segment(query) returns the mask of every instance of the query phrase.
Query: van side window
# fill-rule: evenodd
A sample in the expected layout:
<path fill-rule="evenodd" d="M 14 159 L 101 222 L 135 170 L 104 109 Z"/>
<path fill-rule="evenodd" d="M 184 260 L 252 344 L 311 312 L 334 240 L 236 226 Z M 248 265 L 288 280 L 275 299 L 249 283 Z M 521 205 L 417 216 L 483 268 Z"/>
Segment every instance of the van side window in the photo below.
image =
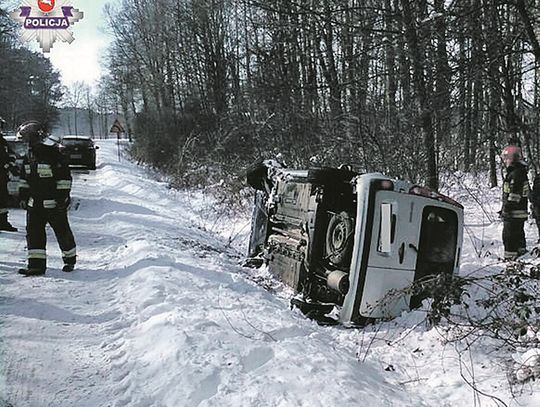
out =
<path fill-rule="evenodd" d="M 396 216 L 393 212 L 392 203 L 381 203 L 380 208 L 380 223 L 378 245 L 377 251 L 383 253 L 391 253 L 391 246 L 395 238 Z"/>

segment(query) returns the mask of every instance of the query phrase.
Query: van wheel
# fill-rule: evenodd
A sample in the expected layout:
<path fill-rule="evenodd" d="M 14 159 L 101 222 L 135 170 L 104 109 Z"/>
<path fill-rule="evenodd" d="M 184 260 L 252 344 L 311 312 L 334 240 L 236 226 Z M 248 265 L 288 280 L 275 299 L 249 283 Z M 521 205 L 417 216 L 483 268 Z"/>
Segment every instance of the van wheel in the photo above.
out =
<path fill-rule="evenodd" d="M 264 163 L 262 159 L 260 159 L 246 169 L 246 180 L 249 185 L 253 188 L 260 191 L 265 191 L 265 185 L 268 181 L 268 167 Z"/>
<path fill-rule="evenodd" d="M 354 219 L 345 211 L 333 215 L 329 222 L 326 235 L 326 251 L 327 259 L 331 261 L 334 264 L 340 266 L 347 265 L 350 260 L 353 245 L 354 225 Z"/>

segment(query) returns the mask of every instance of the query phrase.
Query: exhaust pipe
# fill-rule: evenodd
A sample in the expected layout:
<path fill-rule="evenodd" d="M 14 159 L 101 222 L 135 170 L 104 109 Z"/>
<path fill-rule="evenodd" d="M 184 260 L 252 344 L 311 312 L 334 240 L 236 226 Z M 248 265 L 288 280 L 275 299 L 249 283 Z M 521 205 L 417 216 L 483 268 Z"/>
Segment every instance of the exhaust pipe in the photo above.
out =
<path fill-rule="evenodd" d="M 350 285 L 349 280 L 349 275 L 342 271 L 338 270 L 334 270 L 327 275 L 327 286 L 332 289 L 344 295 L 347 294 Z"/>

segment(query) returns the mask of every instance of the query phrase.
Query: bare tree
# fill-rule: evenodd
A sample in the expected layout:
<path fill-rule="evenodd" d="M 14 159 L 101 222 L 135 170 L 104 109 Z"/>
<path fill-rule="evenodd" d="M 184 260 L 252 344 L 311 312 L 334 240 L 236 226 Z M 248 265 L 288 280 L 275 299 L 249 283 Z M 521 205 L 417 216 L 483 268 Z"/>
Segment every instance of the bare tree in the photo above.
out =
<path fill-rule="evenodd" d="M 95 103 L 94 98 L 91 87 L 85 83 L 83 90 L 83 95 L 84 109 L 86 110 L 89 128 L 91 138 L 95 137 L 94 127 L 95 111 Z"/>
<path fill-rule="evenodd" d="M 141 0 L 134 5 L 124 0 L 119 8 L 107 7 L 113 39 L 107 64 L 110 78 L 111 109 L 124 115 L 129 131 L 135 133 L 135 146 L 142 159 L 182 175 L 190 171 L 177 168 L 178 155 L 186 156 L 186 149 L 177 147 L 189 145 L 194 161 L 217 165 L 227 172 L 231 162 L 245 164 L 254 157 L 280 151 L 294 165 L 307 165 L 314 155 L 323 164 L 353 163 L 359 171 L 378 170 L 438 188 L 438 173 L 456 170 L 490 170 L 492 186 L 497 184 L 497 153 L 511 134 L 521 139 L 532 158 L 539 154 L 540 143 L 531 123 L 540 122 L 534 100 L 524 92 L 531 56 L 536 54 L 535 29 L 539 17 L 537 1 L 527 0 L 512 2 L 489 0 L 466 0 L 454 3 L 441 0 L 311 0 L 305 3 L 280 0 L 159 0 L 160 8 L 150 7 L 150 0 Z"/>
<path fill-rule="evenodd" d="M 64 92 L 63 103 L 65 108 L 71 109 L 73 113 L 74 133 L 78 135 L 78 111 L 82 105 L 84 99 L 85 91 L 86 84 L 82 81 L 78 81 L 69 86 L 64 87 Z"/>

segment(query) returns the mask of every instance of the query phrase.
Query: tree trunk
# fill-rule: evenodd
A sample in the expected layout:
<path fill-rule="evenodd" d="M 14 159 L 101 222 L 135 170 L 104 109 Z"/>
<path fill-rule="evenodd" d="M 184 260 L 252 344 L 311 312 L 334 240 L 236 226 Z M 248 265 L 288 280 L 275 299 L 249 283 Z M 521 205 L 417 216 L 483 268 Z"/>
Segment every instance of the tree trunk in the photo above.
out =
<path fill-rule="evenodd" d="M 444 0 L 435 0 L 435 10 L 438 15 L 435 26 L 435 34 L 437 39 L 435 84 L 436 94 L 435 107 L 436 105 L 437 131 L 437 145 L 445 145 L 449 144 L 450 138 L 451 109 L 450 92 L 451 71 L 448 60 L 447 45 L 446 21 L 447 15 L 444 6 Z"/>
<path fill-rule="evenodd" d="M 420 124 L 422 129 L 424 146 L 426 152 L 427 170 L 426 178 L 428 186 L 434 190 L 438 190 L 438 176 L 436 163 L 435 144 L 435 140 L 433 128 L 433 114 L 431 110 L 429 98 L 424 75 L 425 58 L 421 51 L 415 24 L 416 20 L 410 6 L 410 0 L 401 0 L 402 5 L 405 29 L 405 36 L 407 41 L 413 69 L 413 79 L 415 87 L 416 95 L 420 111 L 419 114 Z"/>

